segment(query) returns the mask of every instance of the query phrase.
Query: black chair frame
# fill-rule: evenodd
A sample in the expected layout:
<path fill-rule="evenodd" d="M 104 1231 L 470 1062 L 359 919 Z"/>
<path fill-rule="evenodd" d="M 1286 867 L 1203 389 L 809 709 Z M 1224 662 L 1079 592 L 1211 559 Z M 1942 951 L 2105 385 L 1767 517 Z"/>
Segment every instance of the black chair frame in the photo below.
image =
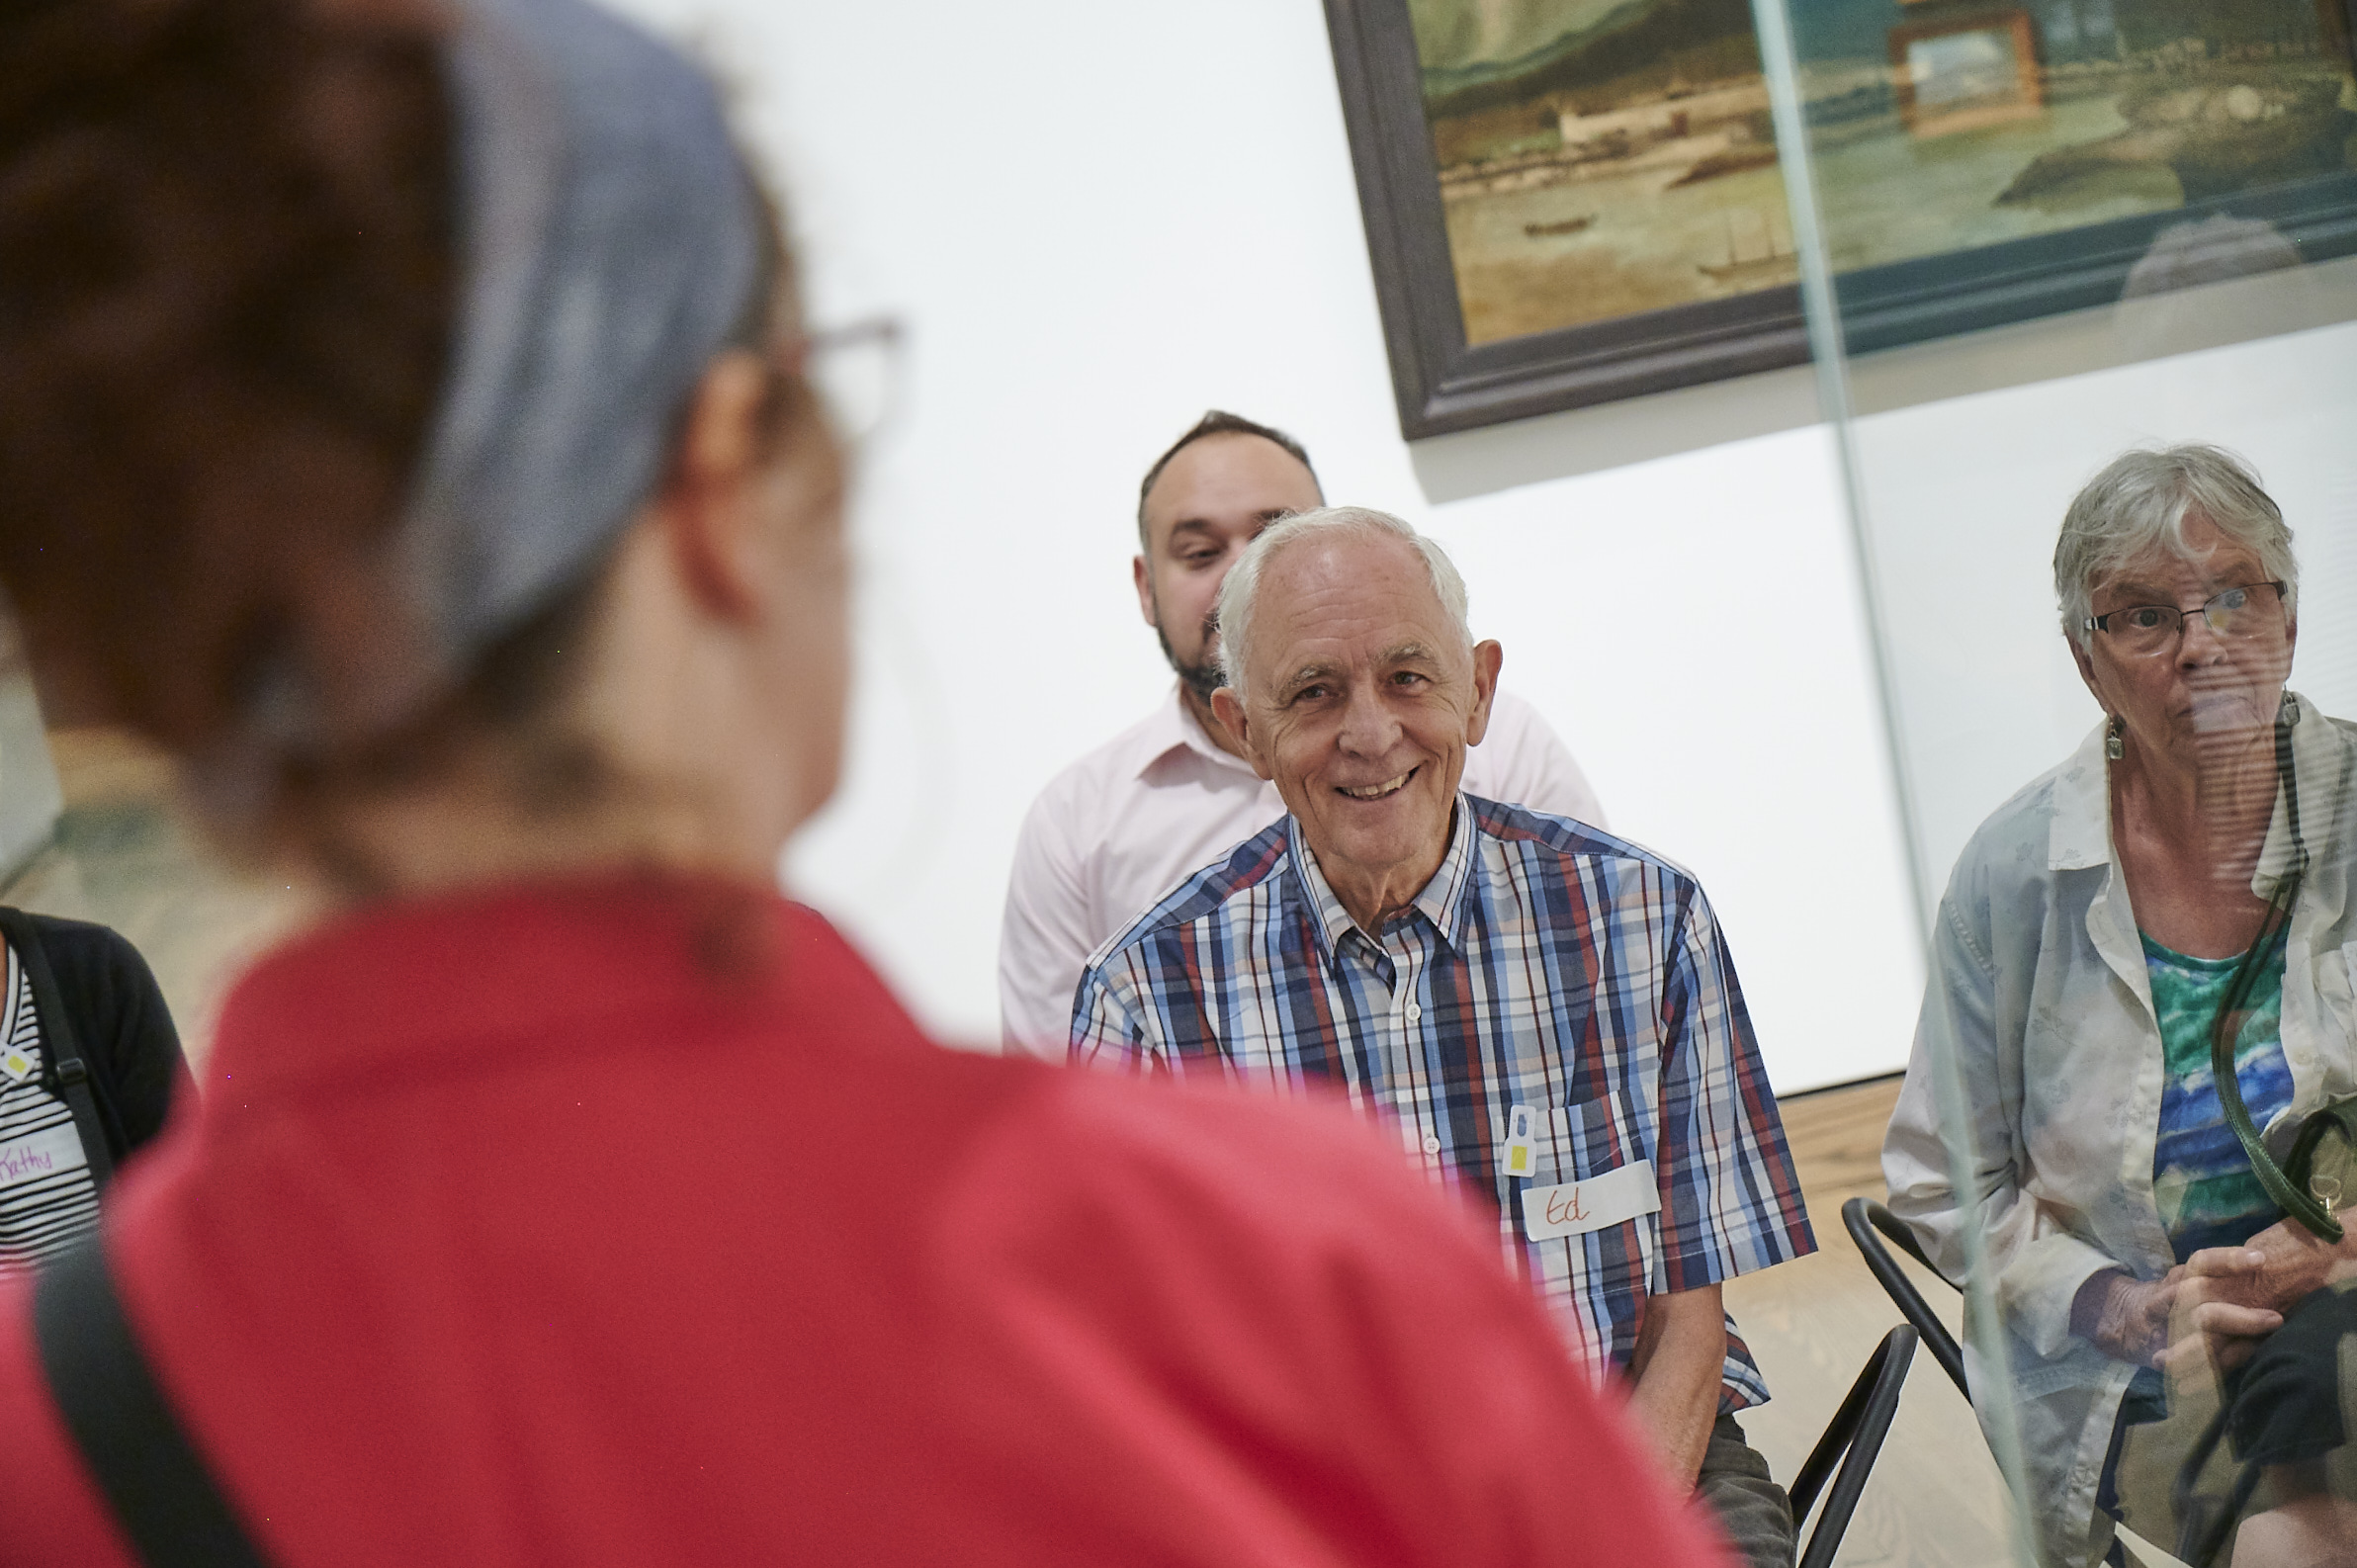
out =
<path fill-rule="evenodd" d="M 1913 1329 L 1901 1325 L 1888 1331 L 1851 1387 L 1831 1422 L 1798 1471 L 1788 1493 L 1796 1525 L 1806 1521 L 1821 1491 L 1825 1492 L 1824 1508 L 1798 1559 L 1797 1568 L 1830 1568 L 1893 1420 L 1919 1340 Z"/>
<path fill-rule="evenodd" d="M 1946 1279 L 1924 1255 L 1909 1229 L 1880 1204 L 1861 1196 L 1849 1198 L 1842 1206 L 1843 1223 L 1876 1278 L 1936 1360 L 1968 1402 L 1970 1398 L 1960 1345 L 1884 1246 L 1881 1238 L 1886 1238 L 1937 1276 Z"/>

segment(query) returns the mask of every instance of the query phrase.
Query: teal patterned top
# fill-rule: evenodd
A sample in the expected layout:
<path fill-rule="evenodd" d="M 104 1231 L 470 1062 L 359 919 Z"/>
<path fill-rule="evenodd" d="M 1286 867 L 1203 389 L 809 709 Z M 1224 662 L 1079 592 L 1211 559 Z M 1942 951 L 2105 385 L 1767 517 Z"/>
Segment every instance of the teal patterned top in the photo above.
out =
<path fill-rule="evenodd" d="M 2139 932 L 2164 1050 L 2165 1077 L 2154 1168 L 2155 1197 L 2180 1263 L 2204 1247 L 2237 1246 L 2284 1215 L 2265 1192 L 2225 1116 L 2213 1078 L 2211 1036 L 2214 1021 L 2240 958 L 2205 959 L 2178 953 Z M 2285 947 L 2279 938 L 2260 973 L 2235 1048 L 2235 1078 L 2253 1125 L 2261 1127 L 2292 1102 L 2294 1085 L 2282 1047 L 2280 1025 Z"/>

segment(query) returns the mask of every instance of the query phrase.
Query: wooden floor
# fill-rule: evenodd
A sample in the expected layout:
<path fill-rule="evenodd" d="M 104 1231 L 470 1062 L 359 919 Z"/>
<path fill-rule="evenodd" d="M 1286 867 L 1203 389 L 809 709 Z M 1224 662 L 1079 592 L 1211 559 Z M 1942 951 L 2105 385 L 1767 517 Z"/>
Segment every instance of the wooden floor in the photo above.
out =
<path fill-rule="evenodd" d="M 1840 1206 L 1850 1195 L 1883 1196 L 1878 1148 L 1899 1086 L 1896 1078 L 1786 1099 L 1781 1107 L 1819 1250 L 1809 1258 L 1729 1282 L 1726 1301 L 1771 1385 L 1771 1403 L 1741 1420 L 1781 1480 L 1794 1474 L 1881 1337 L 1901 1320 L 1841 1226 Z M 2006 1491 L 1966 1402 L 1927 1354 L 1918 1353 L 1891 1433 L 1836 1561 L 1841 1564 L 1980 1568 L 2008 1563 Z M 1957 1292 L 1909 1263 L 1925 1296 L 1958 1328 Z"/>
<path fill-rule="evenodd" d="M 128 741 L 102 732 L 62 732 L 51 739 L 67 806 L 53 843 L 0 889 L 0 902 L 112 924 L 138 946 L 156 972 L 201 1076 L 221 993 L 243 963 L 306 915 L 291 890 L 236 873 L 207 853 L 171 804 L 168 769 Z M 1743 1420 L 1780 1479 L 1791 1477 L 1878 1340 L 1899 1319 L 1842 1230 L 1839 1205 L 1851 1194 L 1882 1195 L 1877 1149 L 1898 1084 L 1889 1080 L 1787 1099 L 1783 1112 L 1819 1248 L 1814 1256 L 1730 1283 L 1727 1300 L 1768 1378 L 1775 1399 Z M 2005 1563 L 2005 1493 L 1967 1406 L 1927 1355 L 1918 1357 L 1893 1431 L 1837 1562 L 1972 1568 Z M 1925 1293 L 1954 1317 L 1956 1294 L 1924 1274 Z"/>

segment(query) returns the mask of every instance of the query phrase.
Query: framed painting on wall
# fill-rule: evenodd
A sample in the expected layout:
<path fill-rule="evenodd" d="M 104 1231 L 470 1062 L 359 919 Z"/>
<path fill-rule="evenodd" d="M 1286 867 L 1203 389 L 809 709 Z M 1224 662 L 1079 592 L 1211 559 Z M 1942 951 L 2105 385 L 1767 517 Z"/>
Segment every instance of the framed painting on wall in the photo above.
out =
<path fill-rule="evenodd" d="M 1797 363 L 1807 357 L 1791 232 L 1748 0 L 1327 0 L 1328 18 L 1403 430 L 1410 439 Z"/>
<path fill-rule="evenodd" d="M 1411 439 L 1740 375 L 1805 360 L 1793 239 L 1749 0 L 1325 0 L 1403 434 Z M 1788 0 L 1813 172 L 1848 346 L 1863 352 L 2112 302 L 2157 276 L 2185 281 L 2357 253 L 2357 93 L 2350 48 L 2353 0 L 2028 0 L 1991 10 L 1983 0 Z"/>

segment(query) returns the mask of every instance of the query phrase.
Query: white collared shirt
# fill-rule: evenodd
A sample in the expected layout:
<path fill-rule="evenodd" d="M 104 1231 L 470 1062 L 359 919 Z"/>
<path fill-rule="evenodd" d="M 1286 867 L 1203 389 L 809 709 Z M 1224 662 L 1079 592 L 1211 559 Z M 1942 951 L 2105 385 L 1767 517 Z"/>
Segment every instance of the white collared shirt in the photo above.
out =
<path fill-rule="evenodd" d="M 1286 815 L 1275 785 L 1257 776 L 1249 763 L 1217 746 L 1182 705 L 1177 684 L 1150 716 L 1064 769 L 1044 788 L 1025 819 L 1016 846 L 1003 924 L 999 972 L 1004 1048 L 1061 1063 L 1067 1054 L 1075 993 L 1090 954 L 1178 884 Z M 1483 742 L 1468 750 L 1461 790 L 1604 828 L 1603 811 L 1579 766 L 1546 723 L 1528 702 L 1499 691 Z"/>
<path fill-rule="evenodd" d="M 2135 1369 L 2073 1336 L 2069 1316 L 2077 1289 L 2096 1272 L 2123 1266 L 2142 1280 L 2161 1276 L 2176 1260 L 2152 1187 L 2166 1063 L 2143 952 L 2110 832 L 2108 772 L 2100 726 L 2065 762 L 2018 793 L 1977 830 L 1961 856 L 1938 912 L 1929 984 L 1909 1068 L 1882 1149 L 1890 1209 L 1908 1222 L 1943 1274 L 1964 1278 L 1966 1215 L 1975 1217 L 2011 1365 L 1995 1376 L 1968 1342 L 1964 1350 L 1985 1428 L 1992 1398 L 2009 1401 L 2018 1423 L 2046 1556 L 2062 1565 L 2088 1563 L 2102 1553 L 2105 1530 L 2094 1524 L 2094 1496 L 2122 1396 Z M 2296 1122 L 2327 1099 L 2357 1092 L 2357 913 L 2349 898 L 2357 863 L 2357 730 L 2303 703 L 2292 740 L 2304 841 L 2313 858 L 2292 913 L 2282 993 L 2281 1039 L 2294 1084 L 2293 1103 L 2264 1132 L 2279 1160 Z M 1939 1084 L 1943 1068 L 1956 1073 L 1967 1110 L 1974 1202 L 1960 1203 Z M 2281 792 L 2252 887 L 2267 898 L 2293 856 Z"/>

